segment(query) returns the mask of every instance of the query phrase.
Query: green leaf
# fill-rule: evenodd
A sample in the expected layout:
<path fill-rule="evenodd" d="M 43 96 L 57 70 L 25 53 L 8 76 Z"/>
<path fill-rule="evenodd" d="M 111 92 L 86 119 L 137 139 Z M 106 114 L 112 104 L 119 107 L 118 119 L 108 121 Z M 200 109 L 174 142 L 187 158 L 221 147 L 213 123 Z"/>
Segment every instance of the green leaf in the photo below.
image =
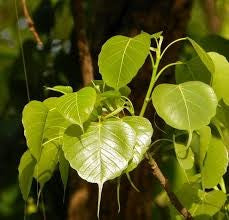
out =
<path fill-rule="evenodd" d="M 82 136 L 78 126 L 70 126 L 66 131 L 64 137 L 64 143 L 63 148 L 66 158 L 69 162 L 72 168 L 78 172 L 79 176 L 88 181 L 88 182 L 97 183 L 99 188 L 98 197 L 98 207 L 97 216 L 99 216 L 99 210 L 103 183 L 106 181 L 114 178 L 120 176 L 123 171 L 127 168 L 129 160 L 133 157 L 133 149 L 136 142 L 136 136 L 134 131 L 128 124 L 121 121 L 104 121 L 106 122 L 94 123 L 92 122 L 85 133 Z"/>
<path fill-rule="evenodd" d="M 201 168 L 202 168 L 205 157 L 208 150 L 209 145 L 211 140 L 211 128 L 209 126 L 205 126 L 203 127 L 198 131 L 199 133 L 200 138 L 199 155 L 199 163 Z"/>
<path fill-rule="evenodd" d="M 72 93 L 73 91 L 72 87 L 70 86 L 56 86 L 52 87 L 45 87 L 45 89 L 53 91 L 59 92 L 63 94 Z"/>
<path fill-rule="evenodd" d="M 22 121 L 24 128 L 24 133 L 27 141 L 27 145 L 30 150 L 31 153 L 37 161 L 39 160 L 42 148 L 44 129 L 45 131 L 45 126 L 49 110 L 48 109 L 42 102 L 36 101 L 30 101 L 24 108 L 23 112 Z"/>
<path fill-rule="evenodd" d="M 151 142 L 151 138 L 153 133 L 153 129 L 151 124 L 148 119 L 138 116 L 125 116 L 127 117 L 123 117 L 122 120 L 133 128 L 136 134 L 136 143 L 134 148 L 134 152 L 132 160 L 130 161 L 128 166 L 125 172 L 129 172 L 136 168 L 140 162 L 141 162 L 144 157 L 145 152 L 148 150 Z"/>
<path fill-rule="evenodd" d="M 162 36 L 163 31 L 162 31 L 155 33 L 151 35 L 151 38 L 156 38 L 156 39 L 160 38 L 161 34 Z"/>
<path fill-rule="evenodd" d="M 212 188 L 217 185 L 220 181 L 221 178 L 226 172 L 228 164 L 228 153 L 226 148 L 220 139 L 219 139 L 212 137 L 208 149 L 206 157 L 204 161 L 203 167 L 201 172 L 202 178 L 202 183 L 205 189 L 206 188 Z"/>
<path fill-rule="evenodd" d="M 183 130 L 187 130 L 190 132 L 199 129 L 203 126 L 209 124 L 211 119 L 216 113 L 217 102 L 217 98 L 212 88 L 206 84 L 198 81 L 192 81 L 190 82 L 186 82 L 178 85 L 168 84 L 161 84 L 156 87 L 153 92 L 152 96 L 153 104 L 159 116 L 169 125 L 177 129 Z"/>
<path fill-rule="evenodd" d="M 69 163 L 65 158 L 63 150 L 61 149 L 59 153 L 59 168 L 62 182 L 64 186 L 64 191 L 66 190 L 68 178 L 69 172 Z"/>
<path fill-rule="evenodd" d="M 214 72 L 214 64 L 211 58 L 196 42 L 190 38 L 187 38 L 190 42 L 198 55 L 203 63 L 204 63 L 208 70 L 212 73 Z"/>
<path fill-rule="evenodd" d="M 33 176 L 34 169 L 36 164 L 36 161 L 32 156 L 28 149 L 22 156 L 20 162 L 18 169 L 19 173 L 19 184 L 23 197 L 23 198 L 25 201 L 29 198 L 28 197 L 31 187 Z"/>
<path fill-rule="evenodd" d="M 64 137 L 64 143 L 63 148 L 65 155 L 66 159 L 70 162 L 70 164 L 78 173 L 81 177 L 89 182 L 96 183 L 103 183 L 107 180 L 112 179 L 120 175 L 127 166 L 129 161 L 133 155 L 133 149 L 135 144 L 136 138 L 134 130 L 127 124 L 121 121 L 108 121 L 104 122 L 96 123 L 91 123 L 86 132 L 79 137 L 80 133 L 79 129 L 75 126 L 70 126 L 66 131 Z"/>
<path fill-rule="evenodd" d="M 44 146 L 46 147 L 43 147 L 40 159 L 36 165 L 34 172 L 34 174 L 33 174 L 36 180 L 40 183 L 42 189 L 44 185 L 50 178 L 51 178 L 58 162 L 58 157 L 59 149 L 56 145 L 55 143 L 49 142 L 49 143 Z"/>
<path fill-rule="evenodd" d="M 180 165 L 184 170 L 191 169 L 193 167 L 194 163 L 194 155 L 191 148 L 186 146 L 182 144 L 179 144 L 174 142 L 174 146 L 176 154 L 177 159 Z"/>
<path fill-rule="evenodd" d="M 176 72 L 175 70 L 176 77 L 176 81 L 177 83 L 181 83 L 189 81 L 199 81 L 203 82 L 207 84 L 210 84 L 211 78 L 211 74 L 206 67 L 202 62 L 199 57 L 196 57 L 188 61 L 182 65 L 176 65 Z"/>
<path fill-rule="evenodd" d="M 132 38 L 128 37 L 119 35 L 111 38 L 104 44 L 100 53 L 98 63 L 100 72 L 104 81 L 107 85 L 112 87 L 118 89 L 124 86 L 130 82 L 137 73 L 141 66 L 144 64 L 145 60 L 149 53 L 151 41 L 150 42 L 151 36 L 146 33 L 142 33 Z"/>
<path fill-rule="evenodd" d="M 198 193 L 198 195 L 200 199 L 201 200 L 197 203 L 195 205 L 192 209 L 191 212 L 193 216 L 206 215 L 212 216 L 218 212 L 222 207 L 226 201 L 226 194 L 221 191 L 218 190 L 214 190 L 210 192 L 206 192 L 199 190 Z"/>
<path fill-rule="evenodd" d="M 94 89 L 90 87 L 85 87 L 77 92 L 69 94 L 63 95 L 63 96 L 59 98 L 56 108 L 62 115 L 62 116 L 68 120 L 72 123 L 77 124 L 82 127 L 84 122 L 88 119 L 93 110 L 96 100 L 96 93 Z"/>
<path fill-rule="evenodd" d="M 212 86 L 219 100 L 222 98 L 224 102 L 228 105 L 229 105 L 229 63 L 225 57 L 219 54 L 214 52 L 209 52 L 211 53 L 208 53 L 211 58 L 212 59 L 215 66 L 215 70 L 213 73 L 213 79 Z"/>

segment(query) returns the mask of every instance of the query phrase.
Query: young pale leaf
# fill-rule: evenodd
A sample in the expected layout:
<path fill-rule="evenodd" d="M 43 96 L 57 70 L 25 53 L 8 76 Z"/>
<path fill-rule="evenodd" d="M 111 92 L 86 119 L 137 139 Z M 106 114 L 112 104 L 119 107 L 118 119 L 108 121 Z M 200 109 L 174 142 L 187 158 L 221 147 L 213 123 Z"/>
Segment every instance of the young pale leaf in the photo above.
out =
<path fill-rule="evenodd" d="M 23 198 L 25 201 L 29 198 L 28 197 L 31 187 L 33 176 L 34 169 L 36 164 L 36 161 L 32 156 L 28 149 L 22 156 L 20 162 L 18 170 L 19 172 L 19 184 L 23 197 Z"/>
<path fill-rule="evenodd" d="M 44 87 L 48 90 L 59 92 L 63 94 L 72 93 L 73 91 L 72 87 L 70 86 L 56 86 L 52 87 Z"/>
<path fill-rule="evenodd" d="M 199 57 L 196 57 L 188 61 L 182 65 L 176 65 L 175 75 L 176 77 L 176 81 L 179 85 L 179 83 L 183 83 L 189 81 L 199 81 L 203 82 L 207 84 L 210 84 L 211 78 L 211 74 Z"/>
<path fill-rule="evenodd" d="M 191 148 L 186 146 L 182 144 L 179 144 L 174 142 L 174 146 L 177 159 L 180 165 L 184 170 L 189 169 L 191 169 L 193 167 L 194 163 L 194 155 Z"/>
<path fill-rule="evenodd" d="M 212 88 L 206 84 L 198 81 L 190 81 L 178 85 L 168 84 L 161 84 L 156 87 L 153 92 L 152 96 L 153 104 L 159 116 L 169 125 L 177 129 L 191 131 L 199 129 L 203 126 L 209 124 L 211 119 L 216 113 L 217 102 L 217 98 Z"/>
<path fill-rule="evenodd" d="M 226 148 L 221 140 L 216 138 L 212 137 L 208 149 L 207 153 L 206 158 L 204 161 L 203 167 L 201 172 L 202 178 L 202 183 L 204 188 L 212 188 L 218 184 L 225 173 L 227 169 L 228 163 L 228 153 Z"/>
<path fill-rule="evenodd" d="M 209 145 L 211 140 L 211 128 L 209 126 L 205 126 L 203 127 L 198 131 L 199 133 L 200 138 L 199 155 L 199 163 L 201 168 L 202 168 L 205 157 L 208 150 Z"/>
<path fill-rule="evenodd" d="M 190 38 L 187 38 L 190 42 L 198 55 L 203 63 L 204 63 L 208 70 L 212 73 L 214 72 L 214 64 L 210 56 L 204 51 L 202 47 L 199 46 L 201 45 L 198 45 L 195 41 Z"/>
<path fill-rule="evenodd" d="M 78 173 L 81 177 L 89 182 L 101 184 L 107 180 L 112 179 L 120 175 L 127 166 L 129 161 L 133 155 L 133 150 L 136 140 L 135 132 L 129 125 L 121 121 L 106 121 L 108 122 L 93 123 L 89 126 L 86 132 L 79 137 L 80 133 L 76 126 L 70 126 L 66 131 L 64 135 L 64 141 L 63 150 L 65 154 L 66 159 L 70 162 L 70 164 Z"/>
<path fill-rule="evenodd" d="M 27 145 L 30 150 L 31 153 L 37 161 L 39 160 L 42 148 L 44 129 L 45 131 L 45 126 L 49 110 L 48 109 L 42 102 L 36 101 L 30 101 L 24 108 L 23 112 L 22 121 L 24 128 L 24 133 L 27 141 Z"/>
<path fill-rule="evenodd" d="M 211 53 L 208 53 L 211 58 L 212 59 L 215 66 L 215 70 L 213 74 L 213 79 L 212 86 L 219 100 L 222 98 L 224 102 L 228 105 L 229 105 L 229 63 L 225 57 L 219 54 L 214 52 L 209 52 Z"/>
<path fill-rule="evenodd" d="M 132 160 L 130 161 L 128 166 L 125 172 L 129 172 L 136 168 L 141 161 L 144 157 L 145 152 L 147 151 L 151 142 L 151 138 L 153 133 L 153 129 L 151 124 L 148 119 L 138 116 L 125 116 L 127 117 L 123 117 L 122 120 L 123 121 L 128 124 L 133 128 L 136 133 L 136 143 L 134 148 L 134 152 Z"/>
<path fill-rule="evenodd" d="M 99 64 L 99 70 L 105 83 L 109 86 L 118 89 L 124 86 L 130 82 L 137 73 L 141 66 L 144 64 L 145 60 L 149 53 L 151 41 L 151 36 L 146 33 L 142 33 L 132 38 L 126 37 L 121 35 L 110 38 L 103 46 L 101 51 L 99 55 L 98 66 Z"/>
<path fill-rule="evenodd" d="M 65 159 L 64 152 L 63 153 L 62 148 L 59 153 L 59 168 L 62 182 L 64 187 L 64 191 L 66 190 L 68 178 L 69 170 L 69 162 Z"/>
<path fill-rule="evenodd" d="M 33 174 L 36 180 L 40 183 L 42 189 L 44 185 L 50 178 L 51 178 L 58 162 L 58 157 L 59 149 L 54 143 L 50 142 L 49 143 L 44 146 L 46 147 L 43 147 L 40 159 L 36 165 L 34 172 L 34 174 Z"/>
<path fill-rule="evenodd" d="M 96 100 L 96 93 L 94 89 L 90 87 L 85 87 L 77 92 L 64 95 L 63 96 L 59 98 L 56 108 L 62 115 L 62 116 L 68 120 L 72 123 L 77 124 L 82 127 L 84 122 L 88 119 L 93 110 Z"/>

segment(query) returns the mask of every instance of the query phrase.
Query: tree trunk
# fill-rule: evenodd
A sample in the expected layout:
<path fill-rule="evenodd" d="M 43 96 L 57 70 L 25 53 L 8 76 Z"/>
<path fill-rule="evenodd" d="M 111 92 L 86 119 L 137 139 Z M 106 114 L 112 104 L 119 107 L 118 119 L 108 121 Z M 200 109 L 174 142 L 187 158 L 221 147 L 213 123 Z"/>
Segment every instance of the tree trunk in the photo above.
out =
<path fill-rule="evenodd" d="M 191 5 L 191 0 L 165 0 L 161 1 L 155 0 L 117 0 L 113 1 L 101 0 L 91 1 L 92 7 L 88 16 L 87 29 L 87 36 L 90 47 L 95 78 L 99 78 L 97 62 L 99 52 L 103 43 L 112 36 L 118 34 L 123 34 L 129 36 L 133 36 L 143 31 L 150 33 L 154 33 L 159 31 L 163 31 L 164 41 L 164 45 L 178 38 L 185 36 L 186 28 L 190 13 Z M 100 211 L 100 219 L 104 220 L 108 219 L 117 220 L 115 219 L 128 220 L 149 220 L 153 219 L 152 206 L 154 185 L 157 184 L 151 173 L 149 165 L 144 160 L 136 170 L 131 173 L 131 178 L 141 192 L 139 193 L 132 188 L 126 178 L 122 176 L 120 192 L 121 212 L 117 214 L 116 184 L 116 180 L 105 183 L 102 195 L 102 199 Z M 75 171 L 72 171 L 70 179 L 70 195 L 68 211 L 68 220 L 91 220 L 96 219 L 97 193 L 97 185 L 88 183 L 78 177 Z M 132 91 L 131 98 L 138 113 L 143 102 L 144 98 L 150 79 L 151 66 L 149 59 L 130 85 Z M 176 44 L 166 55 L 162 65 L 177 60 L 180 44 Z M 73 7 L 73 14 L 75 19 L 77 19 L 77 12 L 74 8 L 78 8 L 79 0 L 72 0 Z M 170 70 L 163 80 L 172 81 L 173 77 Z"/>

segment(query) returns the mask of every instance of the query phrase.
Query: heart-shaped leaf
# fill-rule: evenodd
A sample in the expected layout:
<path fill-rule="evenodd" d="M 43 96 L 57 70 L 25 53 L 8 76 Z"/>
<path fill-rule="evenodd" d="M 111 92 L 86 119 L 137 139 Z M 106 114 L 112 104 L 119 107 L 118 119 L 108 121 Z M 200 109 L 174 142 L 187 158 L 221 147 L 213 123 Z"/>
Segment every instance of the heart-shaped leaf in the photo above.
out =
<path fill-rule="evenodd" d="M 228 153 L 226 148 L 221 140 L 214 137 L 212 137 L 208 149 L 206 157 L 204 161 L 203 167 L 201 171 L 203 187 L 206 188 L 212 188 L 217 185 L 220 181 L 225 172 L 226 172 L 228 164 Z"/>
<path fill-rule="evenodd" d="M 211 58 L 212 59 L 215 66 L 215 70 L 213 74 L 213 79 L 212 86 L 219 100 L 222 98 L 224 102 L 228 105 L 229 105 L 229 63 L 225 57 L 219 54 L 214 52 L 209 52 L 211 53 L 208 53 Z"/>
<path fill-rule="evenodd" d="M 133 38 L 122 36 L 121 35 L 110 38 L 103 46 L 101 51 L 99 55 L 98 66 L 99 64 L 99 70 L 105 83 L 109 86 L 118 89 L 124 86 L 130 82 L 137 73 L 141 66 L 144 64 L 145 60 L 149 53 L 151 40 L 151 36 L 146 33 L 141 33 Z"/>
<path fill-rule="evenodd" d="M 96 93 L 94 89 L 90 87 L 85 87 L 77 92 L 64 95 L 63 96 L 59 98 L 56 108 L 62 115 L 64 117 L 72 123 L 77 124 L 81 127 L 82 127 L 84 122 L 88 119 L 93 110 L 96 100 Z"/>
<path fill-rule="evenodd" d="M 22 156 L 20 162 L 18 170 L 19 172 L 19 184 L 23 197 L 23 198 L 25 201 L 29 198 L 28 197 L 31 187 L 33 176 L 34 169 L 36 164 L 36 161 L 32 156 L 29 150 L 27 150 Z"/>
<path fill-rule="evenodd" d="M 198 81 L 190 81 L 178 85 L 168 84 L 161 84 L 156 87 L 153 92 L 152 96 L 153 104 L 159 116 L 169 125 L 177 129 L 184 130 L 191 132 L 209 124 L 211 119 L 216 113 L 217 102 L 217 98 L 212 88 L 206 84 Z"/>
<path fill-rule="evenodd" d="M 122 120 L 123 121 L 128 124 L 133 128 L 136 133 L 136 144 L 134 148 L 134 152 L 132 160 L 130 161 L 128 166 L 125 172 L 129 172 L 136 168 L 141 161 L 144 157 L 145 152 L 147 151 L 149 147 L 151 142 L 151 138 L 153 133 L 153 129 L 151 124 L 148 119 L 138 116 L 125 116 L 127 117 L 123 117 Z"/>
<path fill-rule="evenodd" d="M 77 126 L 70 126 L 66 131 L 64 137 L 64 143 L 63 148 L 66 158 L 70 164 L 73 169 L 77 170 L 79 176 L 88 181 L 88 182 L 97 183 L 99 187 L 98 210 L 97 214 L 99 217 L 99 211 L 102 188 L 104 182 L 111 179 L 121 175 L 122 171 L 127 168 L 129 160 L 133 157 L 133 151 L 136 141 L 136 136 L 134 131 L 127 123 L 120 121 L 104 121 L 106 122 L 94 123 L 92 122 L 85 133 L 81 135 L 81 132 Z"/>

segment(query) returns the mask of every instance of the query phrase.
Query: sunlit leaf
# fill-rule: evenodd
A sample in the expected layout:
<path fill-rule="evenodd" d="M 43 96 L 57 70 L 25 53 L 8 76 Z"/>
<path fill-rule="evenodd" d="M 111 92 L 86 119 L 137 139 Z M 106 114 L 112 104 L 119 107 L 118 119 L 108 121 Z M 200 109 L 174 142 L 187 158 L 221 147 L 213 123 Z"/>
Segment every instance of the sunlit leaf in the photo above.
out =
<path fill-rule="evenodd" d="M 88 119 L 94 108 L 94 107 L 96 100 L 96 93 L 94 89 L 90 87 L 85 87 L 77 92 L 64 95 L 63 96 L 59 98 L 56 108 L 63 116 L 64 117 L 72 123 L 77 124 L 82 127 L 83 123 Z"/>
<path fill-rule="evenodd" d="M 213 74 L 213 79 L 212 86 L 219 100 L 222 98 L 227 105 L 229 105 L 229 63 L 225 57 L 219 54 L 214 52 L 210 52 L 209 55 L 213 61 L 213 62 L 215 66 L 215 70 Z"/>
<path fill-rule="evenodd" d="M 212 137 L 208 149 L 207 153 L 206 158 L 204 161 L 203 167 L 201 173 L 203 186 L 206 188 L 212 188 L 217 185 L 220 181 L 220 180 L 225 173 L 227 169 L 228 163 L 228 153 L 226 148 L 220 139 L 219 139 Z"/>
<path fill-rule="evenodd" d="M 72 168 L 78 172 L 79 176 L 88 181 L 88 182 L 97 183 L 99 187 L 98 202 L 98 210 L 97 215 L 99 215 L 99 211 L 101 195 L 103 184 L 106 181 L 114 178 L 120 176 L 123 170 L 127 168 L 129 160 L 133 157 L 133 151 L 136 141 L 136 136 L 134 131 L 128 124 L 121 121 L 105 121 L 107 122 L 94 123 L 92 122 L 85 133 L 81 135 L 81 132 L 77 126 L 70 126 L 66 131 L 64 137 L 64 143 L 63 148 L 66 158 L 69 162 Z"/>
<path fill-rule="evenodd" d="M 18 169 L 19 173 L 19 184 L 23 197 L 24 200 L 27 200 L 31 187 L 33 176 L 34 169 L 36 164 L 36 161 L 32 156 L 28 149 L 22 156 L 20 162 Z"/>
<path fill-rule="evenodd" d="M 136 133 L 136 144 L 134 148 L 134 150 L 133 159 L 130 161 L 128 166 L 125 172 L 129 172 L 136 168 L 141 161 L 144 157 L 145 152 L 149 149 L 149 146 L 151 142 L 151 138 L 153 133 L 153 129 L 151 123 L 145 118 L 138 116 L 125 116 L 127 117 L 123 117 L 122 120 L 123 121 L 128 124 L 133 128 Z"/>
<path fill-rule="evenodd" d="M 199 129 L 203 126 L 209 124 L 211 119 L 216 113 L 217 102 L 217 98 L 212 88 L 206 84 L 198 81 L 192 81 L 190 82 L 186 82 L 178 85 L 168 84 L 161 84 L 156 87 L 153 92 L 152 96 L 153 104 L 159 116 L 169 125 L 177 129 L 191 131 Z"/>
<path fill-rule="evenodd" d="M 144 64 L 145 60 L 149 53 L 151 36 L 146 33 L 142 33 L 132 38 L 127 37 L 119 35 L 113 37 L 106 42 L 105 42 L 99 55 L 98 66 L 99 64 L 99 70 L 105 83 L 109 86 L 118 89 L 124 86 L 130 82 L 137 73 L 141 66 Z"/>

